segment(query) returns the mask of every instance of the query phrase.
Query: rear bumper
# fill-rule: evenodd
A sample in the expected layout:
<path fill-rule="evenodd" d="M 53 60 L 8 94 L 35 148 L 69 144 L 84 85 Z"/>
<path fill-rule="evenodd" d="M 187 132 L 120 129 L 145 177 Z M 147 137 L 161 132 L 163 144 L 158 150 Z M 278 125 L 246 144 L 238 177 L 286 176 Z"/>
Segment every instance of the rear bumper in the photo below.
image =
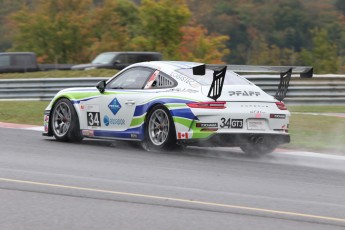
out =
<path fill-rule="evenodd" d="M 265 143 L 273 143 L 277 145 L 277 146 L 283 144 L 290 143 L 290 135 L 286 134 L 281 134 L 249 133 L 244 134 L 213 134 L 210 138 L 206 139 L 195 139 L 181 140 L 179 141 L 185 143 L 188 145 L 202 146 L 213 147 L 238 147 L 244 144 L 248 143 L 252 143 L 258 141 Z"/>

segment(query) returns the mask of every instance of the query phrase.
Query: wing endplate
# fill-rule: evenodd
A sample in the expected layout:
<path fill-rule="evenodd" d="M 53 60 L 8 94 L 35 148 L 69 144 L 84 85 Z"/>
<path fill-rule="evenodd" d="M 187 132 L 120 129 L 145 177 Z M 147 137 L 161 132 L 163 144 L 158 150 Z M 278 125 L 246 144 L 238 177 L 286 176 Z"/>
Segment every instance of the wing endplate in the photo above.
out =
<path fill-rule="evenodd" d="M 278 88 L 274 97 L 278 100 L 280 101 L 284 101 L 283 100 L 286 96 L 287 91 L 289 86 L 289 83 L 291 79 L 292 72 L 292 68 L 291 68 L 284 73 L 280 73 L 280 82 L 278 86 Z"/>
<path fill-rule="evenodd" d="M 221 95 L 225 77 L 227 68 L 227 66 L 223 66 L 223 68 L 219 70 L 214 70 L 213 76 L 213 80 L 209 91 L 207 96 L 212 99 L 216 101 Z"/>

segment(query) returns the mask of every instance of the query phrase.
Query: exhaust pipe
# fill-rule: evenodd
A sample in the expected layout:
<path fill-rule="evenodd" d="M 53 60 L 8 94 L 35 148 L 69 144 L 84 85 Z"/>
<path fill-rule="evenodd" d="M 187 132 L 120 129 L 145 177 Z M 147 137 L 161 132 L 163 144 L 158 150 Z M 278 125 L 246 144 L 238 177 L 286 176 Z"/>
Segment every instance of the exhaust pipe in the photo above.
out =
<path fill-rule="evenodd" d="M 254 135 L 250 137 L 250 141 L 254 143 L 255 144 L 262 144 L 264 142 L 264 138 L 261 136 L 256 136 Z"/>

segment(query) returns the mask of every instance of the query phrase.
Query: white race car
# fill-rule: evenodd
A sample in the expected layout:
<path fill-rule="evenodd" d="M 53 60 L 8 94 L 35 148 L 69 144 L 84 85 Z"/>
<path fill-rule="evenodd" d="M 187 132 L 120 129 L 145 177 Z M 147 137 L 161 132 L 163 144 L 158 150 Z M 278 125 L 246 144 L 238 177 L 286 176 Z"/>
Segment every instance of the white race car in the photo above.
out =
<path fill-rule="evenodd" d="M 191 62 L 162 61 L 136 63 L 123 70 L 107 81 L 101 81 L 94 87 L 64 89 L 57 93 L 44 112 L 44 136 L 55 136 L 56 140 L 73 142 L 80 141 L 84 138 L 96 138 L 117 139 L 135 141 L 147 150 L 176 149 L 187 145 L 200 146 L 238 146 L 246 153 L 252 155 L 260 155 L 272 152 L 278 145 L 291 142 L 288 132 L 290 114 L 282 100 L 285 96 L 292 73 L 301 73 L 301 77 L 311 77 L 313 69 L 309 67 L 277 67 L 210 65 Z M 275 97 L 271 96 L 236 72 L 254 72 L 281 72 L 281 80 Z"/>

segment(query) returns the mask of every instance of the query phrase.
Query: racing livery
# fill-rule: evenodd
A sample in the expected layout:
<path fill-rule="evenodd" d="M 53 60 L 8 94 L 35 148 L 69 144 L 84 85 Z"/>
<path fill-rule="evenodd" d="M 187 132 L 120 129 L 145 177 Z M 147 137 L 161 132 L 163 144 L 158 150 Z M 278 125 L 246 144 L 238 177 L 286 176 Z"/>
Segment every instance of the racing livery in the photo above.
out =
<path fill-rule="evenodd" d="M 126 68 L 107 81 L 101 81 L 94 87 L 64 89 L 57 93 L 44 112 L 44 136 L 53 136 L 60 141 L 80 141 L 84 138 L 100 138 L 136 141 L 145 149 L 176 149 L 187 145 L 202 146 L 238 146 L 247 154 L 260 155 L 272 152 L 278 145 L 290 142 L 288 131 L 290 114 L 282 101 L 286 93 L 292 72 L 303 73 L 312 71 L 312 69 L 297 67 L 274 70 L 281 73 L 281 80 L 275 97 L 269 95 L 236 72 L 252 72 L 253 69 L 235 66 L 207 65 L 201 63 L 166 61 L 155 61 L 134 64 Z"/>

